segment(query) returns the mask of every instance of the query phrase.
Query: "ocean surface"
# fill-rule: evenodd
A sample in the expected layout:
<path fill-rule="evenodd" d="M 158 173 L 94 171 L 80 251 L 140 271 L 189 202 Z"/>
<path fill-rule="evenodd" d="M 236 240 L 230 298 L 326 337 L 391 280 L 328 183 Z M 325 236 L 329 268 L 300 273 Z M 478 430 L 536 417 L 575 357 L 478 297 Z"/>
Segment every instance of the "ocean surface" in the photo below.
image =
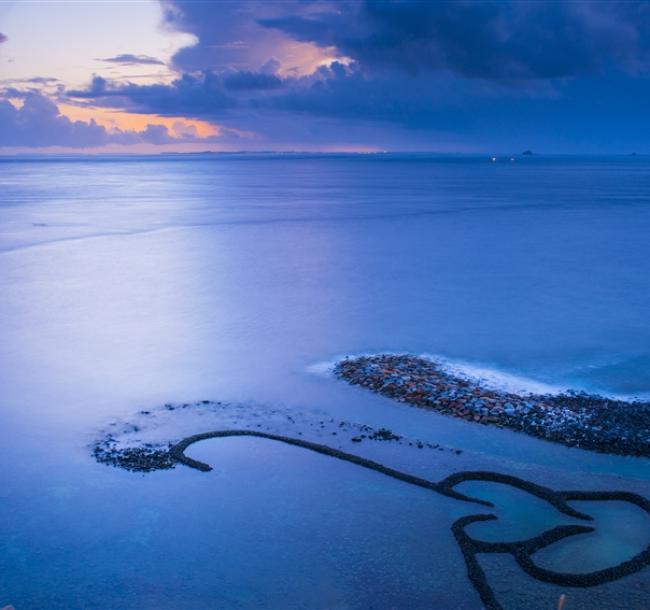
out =
<path fill-rule="evenodd" d="M 390 351 L 434 355 L 465 371 L 513 389 L 581 390 L 625 397 L 650 397 L 650 157 L 510 157 L 410 155 L 207 155 L 0 158 L 0 607 L 11 602 L 17 609 L 408 608 L 471 609 L 482 607 L 449 528 L 453 520 L 475 508 L 320 455 L 259 439 L 214 439 L 193 447 L 192 455 L 216 466 L 210 474 L 182 468 L 143 475 L 96 464 L 89 447 L 111 424 L 133 422 L 170 441 L 236 421 L 244 428 L 282 413 L 291 436 L 321 421 L 363 423 L 440 445 L 449 451 L 430 451 L 379 443 L 355 445 L 329 432 L 326 442 L 436 481 L 458 470 L 491 470 L 513 474 L 556 489 L 622 489 L 650 496 L 650 460 L 604 455 L 566 448 L 505 430 L 470 424 L 396 403 L 333 379 L 326 364 L 344 355 Z M 645 609 L 650 595 L 650 569 L 595 589 L 564 589 L 530 580 L 507 556 L 489 556 L 483 566 L 504 608 L 552 608 L 564 590 L 571 608 Z M 624 559 L 650 542 L 650 521 L 635 508 L 592 506 L 602 530 L 575 544 L 540 553 L 540 564 L 598 569 Z M 548 507 L 525 501 L 510 491 L 488 489 L 512 530 L 547 520 Z M 157 412 L 164 404 L 219 400 L 236 411 L 161 417 L 150 425 L 140 411 Z"/>

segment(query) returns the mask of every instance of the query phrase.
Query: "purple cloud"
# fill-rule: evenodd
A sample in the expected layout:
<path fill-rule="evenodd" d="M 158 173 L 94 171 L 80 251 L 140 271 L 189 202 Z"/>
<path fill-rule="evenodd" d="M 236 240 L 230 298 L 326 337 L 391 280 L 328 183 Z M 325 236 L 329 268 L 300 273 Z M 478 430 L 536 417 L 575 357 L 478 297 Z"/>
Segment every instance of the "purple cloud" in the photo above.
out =
<path fill-rule="evenodd" d="M 99 147 L 110 144 L 136 144 L 140 143 L 165 144 L 200 140 L 191 134 L 187 134 L 182 138 L 173 137 L 164 125 L 149 125 L 141 132 L 115 129 L 109 130 L 92 120 L 88 122 L 72 120 L 60 114 L 59 110 L 55 103 L 39 93 L 29 92 L 22 95 L 23 103 L 19 109 L 7 100 L 0 99 L 0 146 L 40 147 L 57 146 L 80 148 Z"/>
<path fill-rule="evenodd" d="M 224 90 L 223 77 L 208 72 L 196 76 L 187 74 L 169 84 L 138 85 L 132 83 L 120 84 L 111 82 L 99 76 L 95 76 L 87 89 L 67 91 L 67 95 L 74 98 L 91 100 L 95 103 L 145 113 L 153 112 L 168 116 L 186 116 L 214 118 L 223 115 L 225 111 L 238 105 L 238 101 Z"/>
<path fill-rule="evenodd" d="M 55 104 L 43 96 L 35 93 L 25 95 L 22 107 L 17 108 L 7 101 L 0 101 L 0 146 L 64 146 L 85 147 L 102 145 L 108 142 L 108 135 L 105 129 L 93 121 L 86 123 L 71 120 L 59 114 L 58 109 Z"/>
<path fill-rule="evenodd" d="M 172 59 L 173 66 L 181 72 L 191 72 L 208 70 L 221 72 L 233 67 L 242 71 L 259 71 L 261 66 L 273 55 L 273 50 L 289 40 L 287 35 L 277 30 L 262 27 L 256 19 L 280 17 L 286 13 L 303 12 L 309 5 L 302 0 L 243 0 L 236 2 L 197 2 L 193 0 L 160 0 L 163 7 L 165 26 L 178 31 L 194 34 L 198 42 L 178 51 Z"/>
<path fill-rule="evenodd" d="M 7 41 L 8 39 L 8 37 L 2 33 L 0 31 L 0 43 L 3 43 Z"/>
<path fill-rule="evenodd" d="M 397 74 L 370 76 L 356 63 L 348 65 L 334 61 L 330 66 L 322 66 L 312 74 L 300 77 L 271 75 L 260 73 L 230 71 L 223 73 L 205 72 L 195 75 L 186 74 L 168 85 L 142 85 L 112 82 L 96 75 L 87 89 L 66 92 L 69 97 L 91 100 L 93 104 L 121 108 L 128 111 L 211 120 L 236 128 L 257 130 L 258 123 L 266 125 L 281 113 L 335 119 L 399 124 L 408 127 L 435 127 L 449 122 L 451 115 L 463 115 L 462 109 L 450 112 L 449 107 L 455 105 L 458 98 L 468 97 L 480 100 L 491 97 L 474 82 L 451 77 L 425 80 L 415 79 L 406 74 Z M 516 98 L 521 94 L 516 90 L 509 90 L 509 96 Z"/>
<path fill-rule="evenodd" d="M 57 78 L 53 77 L 43 77 L 37 76 L 31 78 L 25 79 L 24 82 L 40 85 L 50 85 L 61 81 Z"/>
<path fill-rule="evenodd" d="M 107 58 L 102 58 L 97 61 L 116 64 L 133 66 L 140 65 L 165 65 L 165 63 L 157 58 L 145 55 L 125 54 L 121 54 Z"/>
<path fill-rule="evenodd" d="M 225 76 L 223 83 L 226 89 L 245 91 L 246 90 L 262 90 L 277 89 L 283 86 L 283 81 L 274 74 L 258 73 L 247 71 L 234 72 Z"/>

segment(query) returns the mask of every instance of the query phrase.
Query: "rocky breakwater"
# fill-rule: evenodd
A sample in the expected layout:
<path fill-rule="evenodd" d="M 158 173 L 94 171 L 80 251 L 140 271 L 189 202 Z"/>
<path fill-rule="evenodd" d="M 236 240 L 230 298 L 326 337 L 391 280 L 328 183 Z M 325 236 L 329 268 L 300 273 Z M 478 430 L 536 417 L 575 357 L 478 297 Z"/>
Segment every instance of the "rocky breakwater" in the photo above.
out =
<path fill-rule="evenodd" d="M 650 402 L 616 400 L 602 396 L 573 392 L 554 395 L 520 395 L 483 387 L 480 382 L 450 373 L 438 362 L 417 356 L 380 354 L 345 359 L 335 364 L 334 373 L 338 378 L 402 402 L 474 422 L 508 428 L 552 441 L 605 453 L 650 457 Z"/>

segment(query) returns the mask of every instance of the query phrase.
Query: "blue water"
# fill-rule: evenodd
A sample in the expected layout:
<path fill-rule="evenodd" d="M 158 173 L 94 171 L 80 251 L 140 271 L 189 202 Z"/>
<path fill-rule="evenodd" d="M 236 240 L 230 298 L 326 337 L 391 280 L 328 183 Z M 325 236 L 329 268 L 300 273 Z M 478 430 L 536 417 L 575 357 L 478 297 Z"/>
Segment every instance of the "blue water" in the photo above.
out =
<path fill-rule="evenodd" d="M 404 406 L 313 373 L 313 366 L 342 355 L 385 350 L 432 354 L 528 382 L 628 396 L 650 396 L 650 158 L 505 157 L 498 159 L 417 155 L 208 155 L 204 156 L 0 159 L 0 428 L 2 432 L 0 486 L 0 601 L 23 609 L 74 608 L 397 607 L 480 608 L 448 528 L 453 520 L 471 508 L 326 458 L 256 440 L 209 441 L 197 448 L 230 465 L 207 475 L 180 469 L 144 476 L 109 469 L 92 461 L 87 448 L 107 422 L 173 401 L 221 400 L 254 405 L 258 411 L 274 408 L 365 423 L 463 450 L 463 454 L 403 451 L 378 444 L 355 448 L 378 460 L 438 480 L 453 471 L 471 468 L 511 472 L 556 488 L 621 488 L 650 495 L 650 462 L 567 449 L 506 431 L 468 424 Z M 650 536 L 647 522 L 638 518 L 624 540 Z M 587 544 L 591 562 L 599 566 L 605 561 L 597 544 Z M 568 544 L 557 552 L 564 565 L 579 556 Z M 612 556 L 624 556 L 627 543 L 607 540 Z M 180 429 L 171 418 L 159 432 L 172 438 Z M 559 593 L 551 587 L 540 607 L 553 607 Z M 522 574 L 511 588 L 524 596 L 529 586 Z M 587 607 L 606 593 L 604 588 L 583 599 Z M 650 583 L 648 573 L 635 576 L 642 586 Z"/>

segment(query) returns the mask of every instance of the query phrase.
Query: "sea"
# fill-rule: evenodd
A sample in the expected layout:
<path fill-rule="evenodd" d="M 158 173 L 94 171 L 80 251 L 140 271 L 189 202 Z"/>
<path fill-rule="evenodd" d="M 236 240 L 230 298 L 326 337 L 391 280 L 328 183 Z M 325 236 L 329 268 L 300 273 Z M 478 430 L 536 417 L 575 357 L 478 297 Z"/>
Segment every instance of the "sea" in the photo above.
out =
<path fill-rule="evenodd" d="M 13 604 L 17 610 L 308 608 L 423 608 L 470 610 L 483 608 L 450 528 L 456 518 L 477 512 L 472 506 L 303 449 L 254 438 L 212 439 L 192 447 L 191 454 L 215 466 L 209 474 L 182 467 L 143 475 L 96 463 L 90 447 L 108 431 L 131 428 L 164 442 L 224 426 L 271 427 L 290 436 L 300 434 L 435 481 L 460 470 L 487 470 L 515 475 L 558 490 L 627 490 L 650 497 L 650 460 L 571 449 L 504 429 L 472 424 L 411 407 L 345 384 L 331 374 L 331 363 L 345 356 L 386 352 L 424 354 L 509 391 L 582 391 L 632 399 L 650 399 L 650 156 L 615 156 L 239 153 L 189 155 L 0 156 L 0 605 Z M 554 608 L 561 593 L 568 594 L 568 608 L 647 609 L 650 569 L 592 588 L 561 587 L 530 578 L 507 553 L 480 558 L 499 603 L 507 610 Z M 650 516 L 625 502 L 586 503 L 599 524 L 594 533 L 542 550 L 537 559 L 545 568 L 569 572 L 603 570 L 642 551 L 650 542 Z M 529 537 L 549 526 L 576 523 L 539 500 L 504 485 L 465 483 L 501 510 L 497 534 L 489 523 L 473 529 L 477 536 Z M 389 429 L 403 437 L 438 445 L 441 450 L 378 442 L 352 443 L 335 429 L 343 422 Z M 202 403 L 189 416 L 163 406 Z"/>

